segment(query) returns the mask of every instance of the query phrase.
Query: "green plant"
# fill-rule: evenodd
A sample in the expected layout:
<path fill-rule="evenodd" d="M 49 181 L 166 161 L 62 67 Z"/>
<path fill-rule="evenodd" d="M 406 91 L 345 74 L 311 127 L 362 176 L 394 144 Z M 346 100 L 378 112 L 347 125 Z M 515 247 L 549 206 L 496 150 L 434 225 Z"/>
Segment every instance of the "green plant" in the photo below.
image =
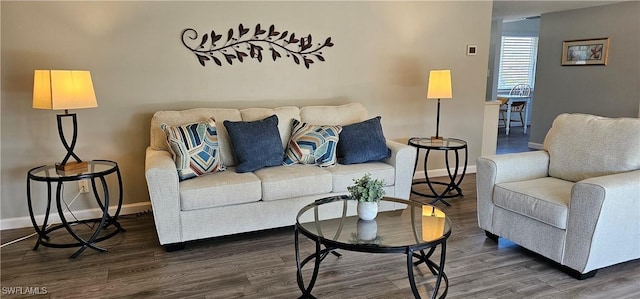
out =
<path fill-rule="evenodd" d="M 371 179 L 371 175 L 367 172 L 364 176 L 359 179 L 353 179 L 354 185 L 346 187 L 350 193 L 351 197 L 359 201 L 364 202 L 379 202 L 385 193 L 383 189 L 384 180 L 378 179 Z"/>

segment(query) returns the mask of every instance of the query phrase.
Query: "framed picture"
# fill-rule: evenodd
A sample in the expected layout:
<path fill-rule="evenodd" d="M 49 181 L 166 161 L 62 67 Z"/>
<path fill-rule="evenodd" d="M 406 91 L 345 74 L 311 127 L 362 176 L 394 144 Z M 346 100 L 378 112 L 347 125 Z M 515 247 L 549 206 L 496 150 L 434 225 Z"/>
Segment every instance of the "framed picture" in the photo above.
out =
<path fill-rule="evenodd" d="M 574 40 L 565 41 L 563 42 L 562 51 L 562 66 L 571 65 L 606 65 L 608 56 L 609 44 L 609 38 L 600 38 L 596 39 Z"/>

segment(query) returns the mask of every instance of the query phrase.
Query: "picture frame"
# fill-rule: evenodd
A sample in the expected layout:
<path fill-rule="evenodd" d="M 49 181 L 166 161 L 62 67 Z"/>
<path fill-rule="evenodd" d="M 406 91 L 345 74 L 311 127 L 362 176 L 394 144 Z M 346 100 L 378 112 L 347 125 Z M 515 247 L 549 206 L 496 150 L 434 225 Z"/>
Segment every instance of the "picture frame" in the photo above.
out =
<path fill-rule="evenodd" d="M 564 66 L 597 65 L 607 65 L 610 39 L 605 38 L 573 40 L 563 41 L 562 50 L 562 57 L 561 64 Z"/>

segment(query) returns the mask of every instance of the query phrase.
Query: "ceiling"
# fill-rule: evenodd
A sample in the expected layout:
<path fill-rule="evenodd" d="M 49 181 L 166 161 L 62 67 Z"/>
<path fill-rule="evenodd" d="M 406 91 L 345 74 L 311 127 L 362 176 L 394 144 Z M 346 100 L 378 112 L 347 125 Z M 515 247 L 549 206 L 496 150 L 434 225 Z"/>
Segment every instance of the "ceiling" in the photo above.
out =
<path fill-rule="evenodd" d="M 576 9 L 617 3 L 625 1 L 548 1 L 512 0 L 493 0 L 493 19 L 502 19 L 505 21 L 521 20 L 528 17 L 540 16 L 541 14 L 560 11 Z"/>

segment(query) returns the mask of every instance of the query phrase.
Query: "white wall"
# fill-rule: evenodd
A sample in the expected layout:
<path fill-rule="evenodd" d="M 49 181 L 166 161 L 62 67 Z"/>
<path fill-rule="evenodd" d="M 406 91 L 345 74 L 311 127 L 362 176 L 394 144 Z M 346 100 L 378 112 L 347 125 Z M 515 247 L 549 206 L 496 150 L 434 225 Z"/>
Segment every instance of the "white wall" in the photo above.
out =
<path fill-rule="evenodd" d="M 412 136 L 431 136 L 435 130 L 435 102 L 425 100 L 428 73 L 430 69 L 447 68 L 452 70 L 454 99 L 442 104 L 441 135 L 462 138 L 469 142 L 470 162 L 480 155 L 491 15 L 491 1 L 444 2 L 264 2 L 10 2 L 2 1 L 1 5 L 2 71 L 1 143 L 1 219 L 27 216 L 25 185 L 26 171 L 34 166 L 56 162 L 65 154 L 56 131 L 55 111 L 31 109 L 33 69 L 91 69 L 99 107 L 94 109 L 77 110 L 79 125 L 78 154 L 85 159 L 110 159 L 119 162 L 123 173 L 125 204 L 149 201 L 144 176 L 144 151 L 149 142 L 149 122 L 153 113 L 160 110 L 200 107 L 273 107 L 283 105 L 311 105 L 362 102 L 373 116 L 381 114 L 386 136 L 404 143 Z M 196 28 L 200 33 L 211 31 L 223 32 L 241 23 L 252 29 L 257 23 L 302 35 L 311 34 L 316 41 L 331 36 L 335 46 L 323 51 L 326 62 L 316 63 L 308 70 L 285 59 L 274 62 L 266 58 L 261 64 L 254 60 L 232 64 L 200 66 L 193 54 L 181 45 L 180 34 L 184 28 Z M 478 56 L 465 56 L 466 44 L 478 44 Z M 43 214 L 45 201 L 36 199 L 36 214 Z M 76 208 L 92 208 L 96 205 L 82 201 Z M 445 167 L 437 158 L 429 164 L 436 168 Z M 69 185 L 67 193 L 74 193 L 75 186 Z"/>

